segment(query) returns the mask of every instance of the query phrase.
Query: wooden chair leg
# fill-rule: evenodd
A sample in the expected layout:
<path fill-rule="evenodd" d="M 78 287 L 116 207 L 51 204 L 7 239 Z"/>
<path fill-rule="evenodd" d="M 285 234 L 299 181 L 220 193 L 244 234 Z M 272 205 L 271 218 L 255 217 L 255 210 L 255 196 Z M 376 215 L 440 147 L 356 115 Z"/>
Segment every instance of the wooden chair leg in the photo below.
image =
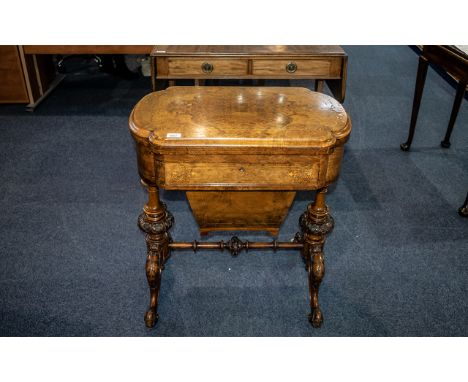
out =
<path fill-rule="evenodd" d="M 464 205 L 461 206 L 458 211 L 459 215 L 463 217 L 468 217 L 468 192 L 465 200 Z"/>
<path fill-rule="evenodd" d="M 420 55 L 419 60 L 418 69 L 413 102 L 412 112 L 409 133 L 408 137 L 406 142 L 400 145 L 401 150 L 406 151 L 410 149 L 414 135 L 416 124 L 420 106 L 423 91 L 427 72 L 428 64 L 427 59 Z"/>
<path fill-rule="evenodd" d="M 444 140 L 440 143 L 443 148 L 450 148 L 450 138 L 460 107 L 466 88 L 467 83 L 459 82 L 457 89 L 455 98 L 450 118 L 448 126 Z"/>

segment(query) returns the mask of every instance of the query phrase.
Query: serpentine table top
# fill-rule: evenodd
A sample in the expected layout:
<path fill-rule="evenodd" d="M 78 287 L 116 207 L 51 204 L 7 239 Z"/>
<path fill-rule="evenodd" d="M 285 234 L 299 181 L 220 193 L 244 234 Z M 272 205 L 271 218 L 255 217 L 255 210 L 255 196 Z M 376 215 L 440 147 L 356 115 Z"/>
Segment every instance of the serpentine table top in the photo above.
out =
<path fill-rule="evenodd" d="M 135 107 L 130 117 L 130 130 L 137 143 L 140 174 L 145 181 L 170 189 L 316 189 L 335 179 L 338 174 L 336 159 L 343 153 L 340 149 L 349 136 L 351 123 L 343 107 L 332 97 L 303 88 L 249 87 L 177 87 L 146 95 Z M 175 156 L 179 156 L 178 167 L 185 165 L 191 167 L 186 176 L 174 176 L 173 171 L 180 173 L 172 164 Z M 299 164 L 301 177 L 294 177 L 294 172 L 287 171 L 286 177 L 276 177 L 276 170 L 283 176 L 283 168 L 297 169 Z M 264 164 L 268 164 L 269 180 L 265 180 L 261 173 Z M 228 170 L 233 163 L 236 170 L 243 168 L 239 175 Z M 330 159 L 325 168 L 315 166 Z M 225 174 L 215 173 L 217 168 L 227 170 Z M 291 159 L 286 155 L 295 155 Z M 229 182 L 228 175 L 233 177 Z"/>

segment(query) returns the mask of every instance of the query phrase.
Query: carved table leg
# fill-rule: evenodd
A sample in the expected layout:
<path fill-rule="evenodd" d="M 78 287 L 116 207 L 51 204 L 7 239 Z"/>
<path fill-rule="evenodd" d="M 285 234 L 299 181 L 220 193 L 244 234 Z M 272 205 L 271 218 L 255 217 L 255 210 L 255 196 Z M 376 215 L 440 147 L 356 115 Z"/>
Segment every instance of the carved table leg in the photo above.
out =
<path fill-rule="evenodd" d="M 311 311 L 308 317 L 310 323 L 315 327 L 320 327 L 323 320 L 323 316 L 318 303 L 318 295 L 320 284 L 323 278 L 325 270 L 323 249 L 326 236 L 333 228 L 334 223 L 333 218 L 329 215 L 328 208 L 325 203 L 325 195 L 328 189 L 324 188 L 317 191 L 314 203 L 309 205 L 306 212 L 301 215 L 300 220 L 300 225 L 303 237 L 302 236 L 303 244 L 302 255 L 305 261 L 308 273 L 309 285 L 309 292 Z"/>
<path fill-rule="evenodd" d="M 169 249 L 170 238 L 169 231 L 173 223 L 173 218 L 159 198 L 159 189 L 155 186 L 147 185 L 149 196 L 147 204 L 143 207 L 143 213 L 139 216 L 138 223 L 140 228 L 146 233 L 145 237 L 147 246 L 146 274 L 150 290 L 150 306 L 145 315 L 145 322 L 147 327 L 153 327 L 157 322 L 159 317 L 157 313 L 158 299 L 161 281 L 161 275 L 166 261 L 170 254 Z"/>
<path fill-rule="evenodd" d="M 467 84 L 461 81 L 460 81 L 457 87 L 456 95 L 452 109 L 449 122 L 444 139 L 441 143 L 442 148 L 449 148 L 451 144 L 450 143 L 450 137 L 457 117 L 460 107 L 462 101 L 465 93 Z"/>
<path fill-rule="evenodd" d="M 413 103 L 410 125 L 409 134 L 406 142 L 400 145 L 401 150 L 405 151 L 409 151 L 413 139 L 420 106 L 423 91 L 427 72 L 428 66 L 428 62 L 426 58 L 420 55 L 419 61 Z"/>
<path fill-rule="evenodd" d="M 464 203 L 463 206 L 460 207 L 458 211 L 459 215 L 463 217 L 468 217 L 468 192 Z"/>

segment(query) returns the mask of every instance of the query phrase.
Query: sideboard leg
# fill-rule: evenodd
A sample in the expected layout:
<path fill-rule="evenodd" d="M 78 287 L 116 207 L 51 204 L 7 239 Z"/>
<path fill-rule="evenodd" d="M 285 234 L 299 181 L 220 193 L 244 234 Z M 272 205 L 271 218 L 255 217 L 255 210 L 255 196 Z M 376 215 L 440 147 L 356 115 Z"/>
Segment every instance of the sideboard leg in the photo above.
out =
<path fill-rule="evenodd" d="M 416 121 L 418 120 L 419 108 L 421 101 L 422 95 L 424 88 L 424 84 L 426 81 L 427 68 L 429 63 L 425 57 L 419 55 L 418 73 L 416 77 L 416 83 L 414 91 L 413 106 L 411 113 L 411 117 L 410 126 L 408 134 L 408 138 L 405 143 L 400 144 L 400 148 L 404 151 L 408 151 L 410 148 L 413 141 L 414 133 L 416 129 Z"/>
<path fill-rule="evenodd" d="M 468 192 L 464 203 L 459 209 L 458 212 L 460 216 L 464 217 L 468 217 Z"/>
<path fill-rule="evenodd" d="M 151 80 L 152 90 L 153 92 L 157 90 L 157 86 L 156 77 L 157 73 L 156 68 L 156 59 L 157 58 L 153 57 L 148 58 L 150 59 L 151 76 Z"/>
<path fill-rule="evenodd" d="M 407 141 L 400 145 L 401 150 L 405 151 L 409 151 L 413 140 L 417 120 L 421 101 L 425 82 L 428 66 L 428 62 L 426 58 L 421 55 L 419 58 L 419 62 L 418 66 L 413 103 L 410 125 Z"/>
<path fill-rule="evenodd" d="M 467 84 L 461 81 L 460 81 L 457 87 L 456 95 L 452 109 L 449 122 L 444 139 L 441 143 L 442 148 L 449 148 L 451 144 L 450 141 L 450 137 L 457 117 L 460 107 L 462 101 L 465 93 Z"/>
<path fill-rule="evenodd" d="M 316 79 L 315 82 L 315 88 L 314 88 L 316 92 L 324 93 L 323 92 L 324 84 L 324 80 L 318 79 Z"/>
<path fill-rule="evenodd" d="M 326 236 L 333 228 L 334 222 L 328 211 L 328 208 L 325 202 L 325 195 L 328 189 L 324 188 L 317 191 L 314 203 L 309 205 L 306 212 L 301 215 L 300 220 L 300 225 L 303 236 L 303 244 L 302 255 L 306 263 L 306 268 L 308 272 L 309 286 L 309 292 L 311 311 L 308 317 L 310 323 L 315 327 L 320 327 L 323 321 L 323 317 L 318 300 L 319 287 L 324 275 L 325 270 L 323 249 Z"/>
<path fill-rule="evenodd" d="M 149 196 L 147 204 L 143 207 L 143 212 L 139 217 L 138 221 L 139 227 L 146 233 L 145 237 L 147 245 L 146 274 L 150 291 L 150 306 L 145 315 L 145 322 L 147 327 L 153 327 L 157 322 L 159 317 L 157 312 L 159 292 L 161 283 L 161 276 L 164 265 L 170 254 L 169 249 L 169 244 L 171 240 L 168 230 L 172 227 L 173 222 L 173 218 L 159 198 L 159 189 L 155 186 L 147 185 Z"/>

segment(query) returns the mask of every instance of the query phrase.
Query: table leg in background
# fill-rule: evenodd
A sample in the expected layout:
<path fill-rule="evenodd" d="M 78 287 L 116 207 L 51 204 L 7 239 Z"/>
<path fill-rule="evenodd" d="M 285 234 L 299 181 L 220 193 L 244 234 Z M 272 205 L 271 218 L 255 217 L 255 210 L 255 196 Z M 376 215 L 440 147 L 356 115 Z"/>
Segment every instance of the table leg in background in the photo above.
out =
<path fill-rule="evenodd" d="M 156 60 L 154 57 L 150 57 L 151 69 L 151 77 L 152 91 L 156 91 L 157 90 L 156 75 Z"/>
<path fill-rule="evenodd" d="M 464 217 L 468 217 L 468 192 L 463 206 L 460 207 L 458 211 L 460 216 Z"/>
<path fill-rule="evenodd" d="M 409 134 L 406 142 L 400 145 L 401 150 L 405 151 L 409 150 L 413 139 L 419 110 L 423 91 L 427 72 L 428 64 L 427 59 L 420 55 L 419 60 L 418 69 L 413 103 Z"/>
<path fill-rule="evenodd" d="M 466 84 L 460 81 L 458 84 L 455 98 L 448 126 L 444 140 L 440 143 L 443 148 L 450 148 L 450 137 L 457 117 L 458 113 L 466 88 Z"/>
<path fill-rule="evenodd" d="M 318 92 L 323 93 L 324 81 L 324 80 L 317 79 L 316 81 L 315 79 L 315 91 Z"/>

